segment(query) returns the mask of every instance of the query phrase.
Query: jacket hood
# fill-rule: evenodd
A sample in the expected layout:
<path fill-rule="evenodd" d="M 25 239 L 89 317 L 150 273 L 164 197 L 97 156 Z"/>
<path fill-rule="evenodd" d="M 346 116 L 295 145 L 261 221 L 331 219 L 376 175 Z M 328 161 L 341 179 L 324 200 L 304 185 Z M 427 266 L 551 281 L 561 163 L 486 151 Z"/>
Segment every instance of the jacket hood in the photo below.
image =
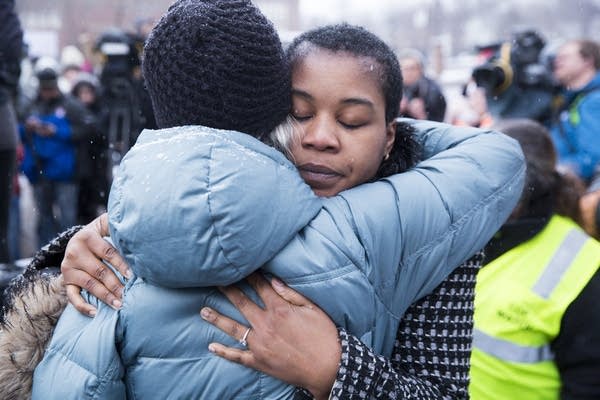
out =
<path fill-rule="evenodd" d="M 136 275 L 164 286 L 173 287 L 190 287 L 224 285 L 238 281 L 261 266 L 272 257 L 305 225 L 316 215 L 322 204 L 303 181 L 295 168 L 281 153 L 246 134 L 197 126 L 187 126 L 158 130 L 144 130 L 136 144 L 123 159 L 110 193 L 108 208 L 111 238 Z"/>

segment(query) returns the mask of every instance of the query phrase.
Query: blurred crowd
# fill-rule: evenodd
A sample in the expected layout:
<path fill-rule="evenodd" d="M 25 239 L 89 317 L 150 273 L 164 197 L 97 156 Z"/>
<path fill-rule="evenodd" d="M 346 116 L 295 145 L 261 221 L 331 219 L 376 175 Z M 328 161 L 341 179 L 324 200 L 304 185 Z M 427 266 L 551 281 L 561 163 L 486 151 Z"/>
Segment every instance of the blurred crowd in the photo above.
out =
<path fill-rule="evenodd" d="M 11 190 L 2 193 L 2 207 L 9 212 L 2 220 L 2 240 L 0 248 L 0 263 L 29 257 L 42 245 L 70 226 L 87 223 L 104 211 L 114 170 L 121 158 L 134 143 L 142 129 L 156 127 L 149 97 L 145 89 L 140 67 L 143 42 L 154 21 L 146 20 L 138 24 L 134 33 L 111 28 L 94 38 L 82 34 L 77 45 L 69 45 L 63 48 L 58 59 L 28 55 L 19 23 L 4 24 L 3 46 L 11 49 L 11 57 L 3 50 L 1 90 L 4 104 L 2 122 L 11 121 L 7 131 L 13 130 L 16 123 L 18 134 L 17 140 L 5 146 L 12 149 L 6 159 L 17 161 L 15 165 L 3 165 L 3 170 L 10 170 L 9 179 L 3 187 Z"/>
<path fill-rule="evenodd" d="M 20 138 L 15 144 L 18 173 L 11 174 L 11 195 L 2 194 L 2 208 L 11 210 L 2 221 L 3 238 L 0 261 L 8 261 L 30 256 L 41 245 L 69 226 L 90 221 L 104 210 L 114 168 L 142 129 L 155 127 L 150 101 L 144 87 L 140 66 L 144 41 L 155 21 L 139 21 L 133 33 L 110 28 L 95 38 L 83 34 L 76 43 L 63 48 L 59 59 L 29 56 L 18 24 L 5 24 L 4 47 L 9 48 L 2 65 L 2 102 L 11 104 L 12 115 L 2 114 L 3 120 L 16 118 Z M 404 92 L 400 108 L 402 116 L 488 128 L 506 118 L 529 118 L 541 123 L 550 130 L 559 156 L 559 173 L 570 175 L 581 200 L 578 221 L 590 235 L 598 237 L 598 200 L 600 196 L 600 141 L 596 139 L 597 100 L 600 96 L 598 44 L 588 40 L 569 41 L 554 54 L 546 52 L 544 38 L 532 29 L 515 33 L 512 40 L 478 48 L 482 64 L 473 69 L 470 81 L 463 83 L 462 100 L 448 106 L 444 87 L 427 74 L 427 56 L 416 49 L 404 49 L 398 53 L 404 80 Z"/>

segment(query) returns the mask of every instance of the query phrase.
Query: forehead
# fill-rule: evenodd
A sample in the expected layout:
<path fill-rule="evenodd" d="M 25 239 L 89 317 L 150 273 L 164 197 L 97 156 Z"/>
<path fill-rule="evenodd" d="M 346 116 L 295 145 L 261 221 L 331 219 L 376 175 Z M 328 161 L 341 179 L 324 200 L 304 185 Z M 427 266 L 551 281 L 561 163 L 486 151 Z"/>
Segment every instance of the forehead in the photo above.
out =
<path fill-rule="evenodd" d="M 579 47 L 578 43 L 574 42 L 570 42 L 560 47 L 557 53 L 557 56 L 575 56 L 579 55 Z"/>
<path fill-rule="evenodd" d="M 410 57 L 400 58 L 399 62 L 403 70 L 408 69 L 417 69 L 421 66 L 418 60 Z"/>
<path fill-rule="evenodd" d="M 306 52 L 293 68 L 293 84 L 296 85 L 299 81 L 316 80 L 321 82 L 338 83 L 338 85 L 349 85 L 353 88 L 372 89 L 370 90 L 382 91 L 381 84 L 381 66 L 374 58 L 370 57 L 360 56 L 343 51 L 335 52 L 319 48 L 312 48 L 310 51 Z"/>

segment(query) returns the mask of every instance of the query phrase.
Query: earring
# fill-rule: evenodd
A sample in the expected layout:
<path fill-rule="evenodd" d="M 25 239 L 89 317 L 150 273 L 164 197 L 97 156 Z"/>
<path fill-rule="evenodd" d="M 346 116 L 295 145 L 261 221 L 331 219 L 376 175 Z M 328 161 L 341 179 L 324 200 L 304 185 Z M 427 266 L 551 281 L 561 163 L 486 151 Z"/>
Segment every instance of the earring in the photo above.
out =
<path fill-rule="evenodd" d="M 384 158 L 384 161 L 387 161 L 389 158 L 389 153 L 387 153 Z"/>

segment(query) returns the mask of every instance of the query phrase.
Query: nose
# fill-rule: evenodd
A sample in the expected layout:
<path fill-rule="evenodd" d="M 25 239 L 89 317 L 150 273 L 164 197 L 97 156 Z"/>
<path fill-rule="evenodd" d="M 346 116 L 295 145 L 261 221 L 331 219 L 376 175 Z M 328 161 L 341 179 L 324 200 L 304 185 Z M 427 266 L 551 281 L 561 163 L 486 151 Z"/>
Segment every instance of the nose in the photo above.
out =
<path fill-rule="evenodd" d="M 303 147 L 310 148 L 320 151 L 336 152 L 339 148 L 340 144 L 336 129 L 336 124 L 334 119 L 323 116 L 317 116 L 308 124 L 304 126 L 304 133 L 301 142 Z"/>

